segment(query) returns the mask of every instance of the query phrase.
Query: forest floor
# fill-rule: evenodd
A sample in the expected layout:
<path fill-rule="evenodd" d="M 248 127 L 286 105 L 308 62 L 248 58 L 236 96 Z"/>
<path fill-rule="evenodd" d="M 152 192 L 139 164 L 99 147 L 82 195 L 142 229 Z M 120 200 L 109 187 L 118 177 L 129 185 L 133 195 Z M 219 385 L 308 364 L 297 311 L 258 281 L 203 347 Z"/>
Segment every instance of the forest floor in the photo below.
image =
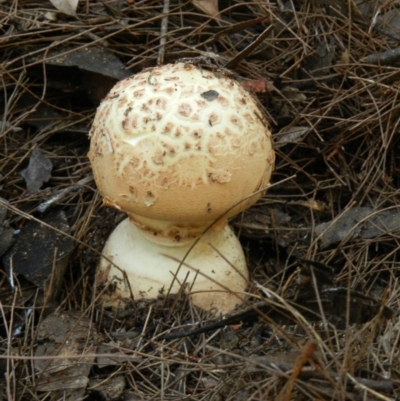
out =
<path fill-rule="evenodd" d="M 1 97 L 0 160 L 0 400 L 219 400 L 395 400 L 400 398 L 400 262 L 399 258 L 400 210 L 400 7 L 398 1 L 368 0 L 279 0 L 275 1 L 199 0 L 126 0 L 82 1 L 0 0 Z M 182 58 L 200 61 L 228 70 L 259 99 L 271 126 L 277 159 L 270 189 L 258 203 L 230 222 L 245 250 L 251 276 L 246 303 L 217 329 L 214 324 L 222 318 L 195 308 L 185 292 L 151 301 L 136 300 L 123 314 L 101 307 L 94 286 L 95 272 L 105 240 L 125 214 L 103 206 L 96 188 L 87 156 L 89 145 L 88 135 L 97 105 L 117 81 L 156 64 L 174 63 Z M 174 338 L 169 334 L 202 327 L 204 333 Z"/>

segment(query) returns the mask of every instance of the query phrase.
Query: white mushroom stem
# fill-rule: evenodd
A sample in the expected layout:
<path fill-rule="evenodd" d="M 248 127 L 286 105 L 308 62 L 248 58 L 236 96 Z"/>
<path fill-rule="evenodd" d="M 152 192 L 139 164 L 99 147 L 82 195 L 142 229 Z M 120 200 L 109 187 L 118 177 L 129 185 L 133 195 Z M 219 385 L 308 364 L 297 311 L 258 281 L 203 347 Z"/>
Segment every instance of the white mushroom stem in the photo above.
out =
<path fill-rule="evenodd" d="M 117 307 L 126 303 L 130 298 L 131 292 L 135 299 L 151 299 L 170 290 L 171 294 L 176 294 L 183 283 L 185 283 L 195 305 L 207 310 L 214 309 L 221 313 L 227 313 L 240 303 L 248 282 L 248 276 L 246 264 L 243 252 L 238 240 L 230 227 L 226 225 L 222 230 L 210 230 L 197 240 L 192 239 L 180 242 L 170 238 L 149 235 L 127 219 L 118 225 L 109 238 L 105 246 L 97 277 L 98 285 L 103 284 L 110 288 L 110 294 L 104 293 L 103 300 L 106 306 L 112 306 Z M 114 263 L 119 269 L 114 268 Z"/>

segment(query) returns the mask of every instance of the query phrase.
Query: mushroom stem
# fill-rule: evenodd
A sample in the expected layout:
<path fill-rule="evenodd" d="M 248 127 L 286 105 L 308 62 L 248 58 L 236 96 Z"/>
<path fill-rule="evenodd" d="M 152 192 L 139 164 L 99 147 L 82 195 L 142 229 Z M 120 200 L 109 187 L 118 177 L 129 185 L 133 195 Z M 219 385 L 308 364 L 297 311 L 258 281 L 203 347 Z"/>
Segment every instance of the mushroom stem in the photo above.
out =
<path fill-rule="evenodd" d="M 186 284 L 194 305 L 207 310 L 214 309 L 220 313 L 226 313 L 230 311 L 241 302 L 240 297 L 246 289 L 248 282 L 248 273 L 244 255 L 241 247 L 231 228 L 227 225 L 221 230 L 210 230 L 200 237 L 179 242 L 169 237 L 150 236 L 147 232 L 127 219 L 119 224 L 107 241 L 99 267 L 97 279 L 98 285 L 102 286 L 107 285 L 108 291 L 103 298 L 105 306 L 118 306 L 129 301 L 131 292 L 135 299 L 151 299 L 170 290 L 170 294 L 176 294 L 180 289 L 182 284 Z M 113 273 L 112 277 L 108 276 L 111 269 Z M 112 264 L 116 265 L 120 269 L 114 269 Z M 140 287 L 134 284 L 140 282 Z M 125 280 L 129 281 L 130 285 Z"/>

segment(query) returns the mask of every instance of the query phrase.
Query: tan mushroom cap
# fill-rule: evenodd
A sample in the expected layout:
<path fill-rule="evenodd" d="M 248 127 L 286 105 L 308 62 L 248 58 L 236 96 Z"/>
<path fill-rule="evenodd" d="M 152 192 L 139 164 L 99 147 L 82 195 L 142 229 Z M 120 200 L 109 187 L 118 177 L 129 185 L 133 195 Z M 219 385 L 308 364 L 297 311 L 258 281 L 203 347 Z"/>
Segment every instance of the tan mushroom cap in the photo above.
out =
<path fill-rule="evenodd" d="M 98 108 L 91 131 L 91 147 L 88 155 L 92 164 L 95 181 L 106 202 L 128 213 L 152 219 L 188 224 L 215 220 L 233 206 L 259 189 L 265 187 L 269 182 L 275 158 L 268 126 L 254 98 L 235 80 L 219 72 L 214 73 L 191 64 L 179 63 L 149 69 L 117 83 Z M 226 216 L 233 216 L 252 204 L 263 194 L 259 193 L 250 199 L 241 203 Z"/>

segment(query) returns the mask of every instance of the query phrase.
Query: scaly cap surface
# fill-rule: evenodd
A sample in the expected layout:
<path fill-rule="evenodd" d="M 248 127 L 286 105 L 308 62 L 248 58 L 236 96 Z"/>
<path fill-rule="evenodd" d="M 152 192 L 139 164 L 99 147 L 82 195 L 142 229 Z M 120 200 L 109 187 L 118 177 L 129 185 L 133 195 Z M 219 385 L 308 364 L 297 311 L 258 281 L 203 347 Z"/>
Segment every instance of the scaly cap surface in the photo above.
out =
<path fill-rule="evenodd" d="M 96 183 L 106 202 L 130 214 L 152 219 L 171 221 L 177 224 L 198 224 L 214 220 L 234 205 L 269 183 L 275 157 L 267 124 L 254 98 L 235 80 L 221 73 L 214 73 L 191 64 L 177 63 L 145 70 L 116 84 L 98 108 L 90 134 L 91 144 L 89 155 Z M 262 194 L 258 194 L 234 208 L 227 217 L 235 215 L 255 202 Z"/>

